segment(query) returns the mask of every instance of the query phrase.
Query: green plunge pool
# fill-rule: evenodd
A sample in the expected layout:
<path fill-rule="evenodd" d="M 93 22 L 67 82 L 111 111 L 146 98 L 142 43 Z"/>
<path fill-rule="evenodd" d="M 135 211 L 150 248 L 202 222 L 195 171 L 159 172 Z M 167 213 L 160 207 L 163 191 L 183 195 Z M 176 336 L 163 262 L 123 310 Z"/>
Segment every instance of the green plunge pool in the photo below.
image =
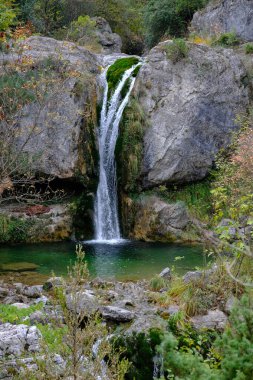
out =
<path fill-rule="evenodd" d="M 83 243 L 89 270 L 92 277 L 99 277 L 105 279 L 130 280 L 149 279 L 166 267 L 174 267 L 177 274 L 183 274 L 188 271 L 193 270 L 197 267 L 204 267 L 207 263 L 202 247 L 198 245 L 186 245 L 136 242 L 132 241 L 126 241 L 116 244 L 91 244 Z M 4 264 L 31 263 L 38 265 L 36 270 L 37 274 L 49 275 L 53 272 L 57 275 L 65 275 L 67 272 L 67 268 L 75 259 L 75 243 L 67 242 L 62 243 L 7 246 L 0 246 L 0 267 Z M 4 272 L 0 272 L 0 276 L 4 274 Z"/>

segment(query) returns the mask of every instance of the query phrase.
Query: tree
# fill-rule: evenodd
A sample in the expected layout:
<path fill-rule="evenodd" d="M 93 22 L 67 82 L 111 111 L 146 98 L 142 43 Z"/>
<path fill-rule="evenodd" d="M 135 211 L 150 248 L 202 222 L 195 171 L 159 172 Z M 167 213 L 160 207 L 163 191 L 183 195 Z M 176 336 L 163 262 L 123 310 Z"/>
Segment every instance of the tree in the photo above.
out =
<path fill-rule="evenodd" d="M 17 15 L 17 8 L 15 8 L 14 1 L 15 0 L 2 0 L 0 3 L 0 31 L 4 32 L 5 31 L 11 26 L 13 25 Z"/>
<path fill-rule="evenodd" d="M 149 47 L 151 47 L 158 43 L 161 38 L 170 36 L 173 37 L 180 37 L 186 32 L 188 24 L 192 17 L 195 11 L 196 11 L 205 5 L 207 1 L 205 0 L 149 0 L 147 5 L 145 9 L 145 14 L 144 14 L 146 30 L 146 41 Z"/>

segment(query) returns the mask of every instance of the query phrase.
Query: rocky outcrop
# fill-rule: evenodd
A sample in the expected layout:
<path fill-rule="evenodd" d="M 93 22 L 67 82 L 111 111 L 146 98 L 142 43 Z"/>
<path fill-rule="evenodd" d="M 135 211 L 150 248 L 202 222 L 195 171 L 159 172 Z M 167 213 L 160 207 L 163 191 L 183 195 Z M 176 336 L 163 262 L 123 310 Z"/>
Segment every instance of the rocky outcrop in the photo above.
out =
<path fill-rule="evenodd" d="M 23 231 L 22 241 L 31 242 L 49 242 L 65 240 L 70 238 L 73 232 L 73 217 L 68 204 L 58 204 L 54 205 L 51 205 L 44 211 L 40 213 L 29 213 L 30 208 L 26 206 L 20 206 L 14 205 L 2 206 L 0 210 L 0 215 L 6 217 L 6 225 L 7 227 L 10 220 L 22 221 Z M 26 265 L 23 270 L 29 270 Z M 36 269 L 36 265 L 35 267 L 30 268 L 32 269 Z M 16 270 L 21 271 L 20 267 Z M 11 235 L 9 239 L 13 239 Z M 10 270 L 14 270 L 12 267 Z"/>
<path fill-rule="evenodd" d="M 202 45 L 188 44 L 189 50 L 187 57 L 174 63 L 168 58 L 167 50 L 172 41 L 166 41 L 154 48 L 147 56 L 138 76 L 135 87 L 135 93 L 148 119 L 150 125 L 146 130 L 144 139 L 143 182 L 144 187 L 150 187 L 165 183 L 183 183 L 204 178 L 212 166 L 217 152 L 229 143 L 231 134 L 237 127 L 235 121 L 236 114 L 245 109 L 248 104 L 248 89 L 245 83 L 246 72 L 240 59 L 231 49 L 215 49 Z"/>
<path fill-rule="evenodd" d="M 205 9 L 195 13 L 192 22 L 192 28 L 198 32 L 200 32 L 211 35 L 215 35 L 228 32 L 235 32 L 239 38 L 245 41 L 253 41 L 253 2 L 250 0 L 212 0 Z"/>
<path fill-rule="evenodd" d="M 7 356 L 18 357 L 22 355 L 25 351 L 32 352 L 38 352 L 40 347 L 40 342 L 41 334 L 37 328 L 38 327 L 32 326 L 31 327 L 21 324 L 16 326 L 9 323 L 4 324 L 0 325 L 0 358 Z"/>
<path fill-rule="evenodd" d="M 39 78 L 37 93 L 40 95 L 20 110 L 17 116 L 17 127 L 19 131 L 17 142 L 17 149 L 22 147 L 22 151 L 30 156 L 30 164 L 37 172 L 63 179 L 68 179 L 82 175 L 86 177 L 94 174 L 94 167 L 95 133 L 96 113 L 96 77 L 99 72 L 99 63 L 97 57 L 86 49 L 69 42 L 59 41 L 47 37 L 32 36 L 19 46 L 20 54 L 16 54 L 16 50 L 4 56 L 4 60 L 11 62 L 16 60 L 28 62 L 28 70 L 32 76 L 41 70 L 43 73 Z"/>
<path fill-rule="evenodd" d="M 100 17 L 96 17 L 92 19 L 96 22 L 95 28 L 96 27 L 95 35 L 96 34 L 98 41 L 98 42 L 102 47 L 102 53 L 104 54 L 121 53 L 122 43 L 121 37 L 117 34 L 112 32 L 111 28 L 109 24 L 104 18 Z"/>
<path fill-rule="evenodd" d="M 146 196 L 137 201 L 135 206 L 136 210 L 134 225 L 131 234 L 132 237 L 138 240 L 151 241 L 191 241 L 196 240 L 196 237 L 191 230 L 192 223 L 185 207 L 184 204 L 179 202 L 170 204 L 162 200 L 156 196 Z"/>

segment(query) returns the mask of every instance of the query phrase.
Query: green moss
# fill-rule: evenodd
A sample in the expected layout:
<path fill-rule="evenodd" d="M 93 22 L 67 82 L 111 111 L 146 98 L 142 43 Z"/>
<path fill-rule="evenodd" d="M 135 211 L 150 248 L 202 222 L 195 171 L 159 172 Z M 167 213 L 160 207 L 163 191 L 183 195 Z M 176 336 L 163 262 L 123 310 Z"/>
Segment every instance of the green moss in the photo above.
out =
<path fill-rule="evenodd" d="M 139 185 L 143 150 L 143 139 L 144 133 L 147 123 L 145 115 L 138 102 L 135 98 L 131 98 L 129 104 L 125 110 L 120 126 L 120 132 L 116 147 L 116 158 L 118 170 L 118 175 L 120 186 L 125 192 L 138 192 L 140 187 Z"/>
<path fill-rule="evenodd" d="M 130 69 L 133 65 L 136 65 L 139 61 L 139 59 L 135 57 L 131 57 L 127 58 L 123 58 L 116 60 L 114 64 L 110 66 L 107 72 L 107 80 L 109 92 L 109 97 L 111 94 L 115 89 L 122 78 L 126 70 Z M 134 70 L 134 75 L 136 76 L 138 72 L 138 70 Z"/>

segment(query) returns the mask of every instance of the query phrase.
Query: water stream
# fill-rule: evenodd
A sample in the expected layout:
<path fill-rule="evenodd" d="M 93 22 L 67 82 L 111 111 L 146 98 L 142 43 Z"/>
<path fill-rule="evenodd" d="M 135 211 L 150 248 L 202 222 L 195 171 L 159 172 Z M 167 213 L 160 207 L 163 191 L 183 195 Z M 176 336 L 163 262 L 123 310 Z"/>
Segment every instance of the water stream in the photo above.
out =
<path fill-rule="evenodd" d="M 127 104 L 134 85 L 135 79 L 132 75 L 135 69 L 140 63 L 126 70 L 109 101 L 109 92 L 107 80 L 107 70 L 102 74 L 101 79 L 104 92 L 100 124 L 98 133 L 99 151 L 100 160 L 99 165 L 99 183 L 96 196 L 94 210 L 95 238 L 97 242 L 119 241 L 121 238 L 119 223 L 118 210 L 117 183 L 116 173 L 115 152 L 116 141 L 118 137 L 120 121 L 124 110 Z M 121 92 L 125 85 L 129 84 L 127 94 L 122 99 Z"/>

